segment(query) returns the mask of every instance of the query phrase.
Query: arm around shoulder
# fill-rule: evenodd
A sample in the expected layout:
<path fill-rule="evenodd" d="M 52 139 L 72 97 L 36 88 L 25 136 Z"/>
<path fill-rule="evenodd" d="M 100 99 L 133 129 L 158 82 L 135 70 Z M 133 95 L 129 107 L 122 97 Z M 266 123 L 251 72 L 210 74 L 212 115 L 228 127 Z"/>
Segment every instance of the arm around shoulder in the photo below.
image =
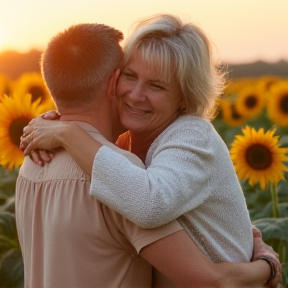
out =
<path fill-rule="evenodd" d="M 62 121 L 46 120 L 41 117 L 34 118 L 25 129 L 25 135 L 22 139 L 22 142 L 25 148 L 24 155 L 29 155 L 34 149 L 52 150 L 61 146 L 65 148 L 84 171 L 90 175 L 95 155 L 102 146 L 102 144 L 95 140 L 85 131 L 75 123 L 68 121 Z"/>
<path fill-rule="evenodd" d="M 187 130 L 183 130 L 179 136 L 179 131 L 173 131 L 173 137 L 166 137 L 167 140 L 156 144 L 156 150 L 153 145 L 153 152 L 150 151 L 151 157 L 151 163 L 146 170 L 133 164 L 123 156 L 112 150 L 107 148 L 103 148 L 97 153 L 94 164 L 92 177 L 91 194 L 104 203 L 138 225 L 144 228 L 154 228 L 166 224 L 191 210 L 204 201 L 206 197 L 209 197 L 209 189 L 203 190 L 207 185 L 209 176 L 206 168 L 210 158 L 210 152 L 203 149 L 197 151 L 189 141 L 182 141 L 184 137 L 180 137 Z"/>

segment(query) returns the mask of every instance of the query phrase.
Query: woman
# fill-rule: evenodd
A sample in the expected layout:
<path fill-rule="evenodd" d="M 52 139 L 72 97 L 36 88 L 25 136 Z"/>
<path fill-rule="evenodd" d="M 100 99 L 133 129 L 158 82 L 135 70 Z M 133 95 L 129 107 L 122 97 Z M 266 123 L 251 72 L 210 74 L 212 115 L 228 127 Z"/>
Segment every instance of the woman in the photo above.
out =
<path fill-rule="evenodd" d="M 35 149 L 52 149 L 62 145 L 86 172 L 92 174 L 91 185 L 91 194 L 107 205 L 138 225 L 147 228 L 153 228 L 167 223 L 176 218 L 202 251 L 214 262 L 249 262 L 252 257 L 253 245 L 253 235 L 244 196 L 237 178 L 226 146 L 209 121 L 213 115 L 216 101 L 223 90 L 223 74 L 219 72 L 215 64 L 209 42 L 204 33 L 196 25 L 183 23 L 178 18 L 170 15 L 159 15 L 143 21 L 137 26 L 125 45 L 123 69 L 117 83 L 117 104 L 120 120 L 128 132 L 119 138 L 118 145 L 137 155 L 146 165 L 146 170 L 135 166 L 119 154 L 93 140 L 75 124 L 59 122 L 51 123 L 41 119 L 34 120 L 25 130 L 26 136 L 22 140 L 24 146 L 30 142 L 25 151 L 25 156 Z M 276 264 L 275 259 L 268 258 L 269 263 Z"/>

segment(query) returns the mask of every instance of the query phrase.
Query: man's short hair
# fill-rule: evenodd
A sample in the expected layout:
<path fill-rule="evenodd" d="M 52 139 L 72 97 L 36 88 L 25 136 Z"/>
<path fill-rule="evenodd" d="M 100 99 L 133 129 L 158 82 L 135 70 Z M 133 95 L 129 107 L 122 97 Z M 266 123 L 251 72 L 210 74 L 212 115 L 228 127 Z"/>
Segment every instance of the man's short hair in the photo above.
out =
<path fill-rule="evenodd" d="M 48 44 L 46 49 L 43 53 L 41 61 L 41 69 L 43 77 L 50 92 L 57 106 L 62 104 L 66 107 L 76 107 L 84 103 L 88 103 L 95 99 L 95 93 L 101 89 L 101 85 L 120 65 L 123 55 L 122 48 L 119 43 L 123 38 L 123 33 L 111 27 L 101 24 L 89 24 L 85 23 L 72 26 L 53 37 Z"/>

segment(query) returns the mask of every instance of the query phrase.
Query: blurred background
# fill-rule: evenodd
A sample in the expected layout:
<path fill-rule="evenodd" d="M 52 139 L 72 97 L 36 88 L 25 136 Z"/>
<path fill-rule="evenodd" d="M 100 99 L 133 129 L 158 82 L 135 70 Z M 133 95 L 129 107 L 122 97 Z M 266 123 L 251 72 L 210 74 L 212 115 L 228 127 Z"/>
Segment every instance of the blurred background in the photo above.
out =
<path fill-rule="evenodd" d="M 41 76 L 39 63 L 42 51 L 52 36 L 74 24 L 83 23 L 101 23 L 112 26 L 122 31 L 125 38 L 128 34 L 130 26 L 139 19 L 158 13 L 171 13 L 198 24 L 205 32 L 213 43 L 222 64 L 228 65 L 227 86 L 218 104 L 218 110 L 212 123 L 227 145 L 245 196 L 252 223 L 261 230 L 264 241 L 278 252 L 283 268 L 281 287 L 288 287 L 288 118 L 288 0 L 144 0 L 19 0 L 0 0 L 0 288 L 23 287 L 23 265 L 21 248 L 19 244 L 15 220 L 15 184 L 19 170 L 24 158 L 19 146 L 23 128 L 35 117 L 44 112 L 55 108 Z"/>
<path fill-rule="evenodd" d="M 250 66 L 242 68 L 252 75 L 262 74 L 270 68 L 272 73 L 283 74 L 288 73 L 286 63 L 288 59 L 288 0 L 216 0 L 150 0 L 142 1 L 124 0 L 120 1 L 114 0 L 76 0 L 72 1 L 66 0 L 0 0 L 0 73 L 6 73 L 9 77 L 16 78 L 23 68 L 33 72 L 38 69 L 38 52 L 43 50 L 50 38 L 58 32 L 74 24 L 85 22 L 94 22 L 103 23 L 117 28 L 127 35 L 130 27 L 136 20 L 149 15 L 160 13 L 172 13 L 177 14 L 196 23 L 206 32 L 217 48 L 221 60 L 226 63 L 233 64 L 244 64 L 256 62 L 256 68 Z M 241 69 L 240 76 L 244 73 Z M 238 69 L 234 71 L 238 75 Z M 274 64 L 269 66 L 265 63 Z"/>

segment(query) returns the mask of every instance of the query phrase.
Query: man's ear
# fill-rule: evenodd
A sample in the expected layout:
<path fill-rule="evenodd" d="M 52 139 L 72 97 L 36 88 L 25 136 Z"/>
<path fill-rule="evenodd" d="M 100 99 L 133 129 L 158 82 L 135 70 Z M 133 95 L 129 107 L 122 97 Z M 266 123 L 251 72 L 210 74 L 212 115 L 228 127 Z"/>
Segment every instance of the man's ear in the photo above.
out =
<path fill-rule="evenodd" d="M 118 68 L 112 75 L 109 82 L 109 86 L 108 91 L 109 99 L 114 101 L 116 98 L 116 89 L 117 81 L 119 77 L 120 73 L 120 69 Z"/>

